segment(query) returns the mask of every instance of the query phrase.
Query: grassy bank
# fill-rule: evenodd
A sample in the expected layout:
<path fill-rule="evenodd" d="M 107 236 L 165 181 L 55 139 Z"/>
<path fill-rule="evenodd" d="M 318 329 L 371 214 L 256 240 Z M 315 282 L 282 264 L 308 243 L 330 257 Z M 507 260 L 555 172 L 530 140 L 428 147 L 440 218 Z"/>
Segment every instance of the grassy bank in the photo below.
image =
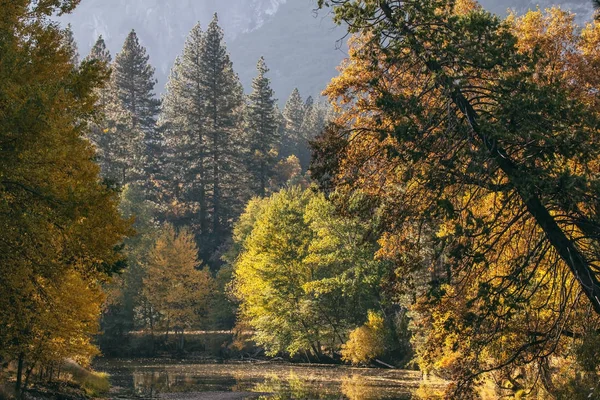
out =
<path fill-rule="evenodd" d="M 29 376 L 28 384 L 22 394 L 22 399 L 54 399 L 79 400 L 105 397 L 110 389 L 109 377 L 106 373 L 98 372 L 85 368 L 70 360 L 44 367 L 39 367 L 32 370 Z M 3 372 L 0 382 L 0 400 L 7 400 L 18 399 L 15 389 L 16 369 L 10 364 Z"/>

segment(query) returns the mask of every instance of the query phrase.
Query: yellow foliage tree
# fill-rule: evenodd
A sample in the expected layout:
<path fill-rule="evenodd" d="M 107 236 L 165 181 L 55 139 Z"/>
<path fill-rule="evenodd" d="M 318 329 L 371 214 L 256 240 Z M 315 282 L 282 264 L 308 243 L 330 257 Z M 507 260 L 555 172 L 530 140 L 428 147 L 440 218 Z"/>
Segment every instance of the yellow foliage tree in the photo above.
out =
<path fill-rule="evenodd" d="M 357 328 L 350 333 L 349 339 L 342 347 L 342 359 L 355 365 L 363 364 L 367 364 L 385 353 L 385 348 L 387 332 L 384 319 L 382 316 L 372 311 L 368 311 L 368 321 L 362 326 Z"/>
<path fill-rule="evenodd" d="M 62 45 L 64 33 L 49 19 L 52 15 L 71 11 L 79 1 L 56 0 L 42 1 L 16 0 L 2 3 L 0 10 L 0 157 L 0 331 L 0 359 L 2 363 L 15 361 L 17 365 L 17 395 L 21 394 L 23 374 L 28 376 L 36 365 L 60 361 L 67 356 L 85 363 L 96 351 L 91 343 L 92 335 L 96 332 L 102 295 L 99 284 L 108 280 L 110 274 L 121 267 L 123 261 L 117 247 L 130 232 L 129 224 L 118 215 L 116 193 L 100 183 L 98 168 L 93 161 L 94 150 L 85 138 L 88 123 L 95 111 L 95 89 L 107 78 L 105 67 L 94 62 L 85 62 L 77 68 L 72 64 L 73 49 Z"/>
<path fill-rule="evenodd" d="M 556 9 L 532 12 L 522 17 L 512 16 L 503 22 L 469 1 L 332 1 L 338 21 L 346 21 L 351 31 L 359 34 L 351 45 L 350 58 L 326 91 L 341 113 L 337 120 L 339 145 L 335 185 L 348 192 L 359 190 L 381 198 L 387 215 L 379 256 L 396 261 L 400 292 L 414 291 L 413 320 L 422 368 L 443 372 L 456 383 L 448 388 L 447 397 L 464 399 L 476 396 L 476 386 L 485 372 L 496 371 L 505 390 L 515 369 L 529 370 L 532 380 L 523 379 L 518 385 L 552 391 L 557 371 L 551 360 L 558 355 L 568 358 L 571 346 L 600 327 L 600 216 L 598 204 L 600 145 L 598 95 L 598 74 L 592 71 L 599 65 L 598 25 L 592 22 L 580 31 L 574 26 L 572 14 Z"/>
<path fill-rule="evenodd" d="M 144 295 L 152 310 L 150 325 L 154 331 L 156 322 L 168 333 L 172 328 L 178 336 L 178 351 L 184 351 L 184 330 L 201 326 L 206 316 L 209 300 L 214 289 L 213 279 L 208 269 L 199 270 L 198 250 L 192 233 L 185 228 L 177 231 L 167 223 L 163 228 L 150 253 L 143 288 Z"/>

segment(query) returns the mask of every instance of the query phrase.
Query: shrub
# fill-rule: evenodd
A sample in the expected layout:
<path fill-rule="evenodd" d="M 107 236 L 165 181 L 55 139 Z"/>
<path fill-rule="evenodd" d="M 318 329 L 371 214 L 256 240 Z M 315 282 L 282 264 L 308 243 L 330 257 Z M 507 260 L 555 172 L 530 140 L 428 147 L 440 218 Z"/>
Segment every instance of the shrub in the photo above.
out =
<path fill-rule="evenodd" d="M 387 333 L 383 316 L 373 311 L 368 311 L 368 321 L 362 326 L 352 331 L 349 336 L 349 340 L 342 346 L 342 359 L 355 365 L 362 364 L 366 364 L 385 353 L 385 345 Z"/>

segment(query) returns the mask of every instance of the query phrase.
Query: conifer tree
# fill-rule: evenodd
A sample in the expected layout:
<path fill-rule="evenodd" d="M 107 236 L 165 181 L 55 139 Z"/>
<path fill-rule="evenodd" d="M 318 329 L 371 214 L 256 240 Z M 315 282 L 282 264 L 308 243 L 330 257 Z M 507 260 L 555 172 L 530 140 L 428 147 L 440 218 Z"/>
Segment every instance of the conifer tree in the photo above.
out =
<path fill-rule="evenodd" d="M 283 133 L 280 156 L 284 159 L 291 155 L 299 155 L 299 148 L 302 142 L 302 134 L 301 130 L 305 109 L 305 104 L 297 88 L 295 88 L 286 103 L 283 112 Z"/>
<path fill-rule="evenodd" d="M 79 56 L 78 47 L 74 35 L 71 24 L 69 23 L 63 32 L 63 36 L 61 41 L 62 47 L 65 51 L 67 51 L 70 57 L 70 62 L 76 69 L 79 65 Z"/>
<path fill-rule="evenodd" d="M 177 58 L 170 74 L 162 104 L 159 126 L 165 138 L 165 150 L 169 180 L 165 195 L 171 205 L 168 215 L 169 219 L 177 226 L 188 225 L 193 229 L 199 242 L 201 253 L 205 253 L 204 243 L 208 242 L 209 230 L 208 178 L 207 174 L 208 158 L 206 130 L 204 126 L 205 118 L 205 99 L 202 85 L 204 74 L 202 70 L 201 60 L 204 46 L 204 35 L 198 23 L 189 34 L 181 57 Z"/>
<path fill-rule="evenodd" d="M 158 171 L 160 163 L 159 158 L 161 141 L 156 129 L 156 119 L 159 109 L 160 102 L 155 98 L 154 87 L 156 83 L 154 76 L 154 69 L 149 63 L 149 58 L 144 47 L 140 45 L 138 38 L 133 29 L 126 39 L 121 52 L 116 56 L 113 68 L 111 85 L 115 97 L 111 109 L 112 128 L 123 148 L 117 158 L 123 168 L 128 168 L 131 172 L 122 176 L 122 183 L 127 183 L 141 179 L 142 173 L 147 187 L 148 181 Z"/>
<path fill-rule="evenodd" d="M 232 65 L 223 40 L 223 32 L 218 23 L 218 18 L 216 13 L 205 34 L 205 40 L 200 60 L 201 71 L 200 80 L 200 87 L 205 103 L 205 126 L 209 158 L 208 173 L 210 177 L 210 189 L 212 197 L 212 232 L 213 244 L 215 248 L 222 242 L 232 221 L 239 213 L 243 205 L 243 192 L 242 143 L 241 114 L 243 103 L 242 96 L 243 92 L 239 79 L 233 70 Z"/>
<path fill-rule="evenodd" d="M 109 175 L 110 161 L 108 157 L 115 144 L 112 136 L 105 132 L 106 125 L 104 122 L 106 115 L 107 107 L 110 102 L 111 90 L 106 81 L 102 85 L 96 89 L 97 102 L 96 104 L 97 112 L 96 119 L 90 123 L 89 130 L 87 137 L 95 147 L 96 151 L 96 163 L 100 166 L 102 176 L 106 179 Z M 98 63 L 104 68 L 108 69 L 112 61 L 111 55 L 102 36 L 100 35 L 90 52 L 84 59 L 82 63 Z"/>
<path fill-rule="evenodd" d="M 154 76 L 155 69 L 149 63 L 149 57 L 144 47 L 140 44 L 136 33 L 133 29 L 126 38 L 121 52 L 117 54 L 113 68 L 113 81 L 115 93 L 123 108 L 132 114 L 134 127 L 140 126 L 142 130 L 147 132 L 154 129 L 159 108 L 159 101 L 155 98 L 154 87 L 156 83 Z"/>
<path fill-rule="evenodd" d="M 270 80 L 264 75 L 269 71 L 262 56 L 257 63 L 258 76 L 254 79 L 252 85 L 253 91 L 248 98 L 247 121 L 248 129 L 249 151 L 248 168 L 252 177 L 252 187 L 255 193 L 262 197 L 265 196 L 269 179 L 272 174 L 272 169 L 276 162 L 276 146 L 279 139 L 278 120 L 273 91 L 270 87 Z"/>
<path fill-rule="evenodd" d="M 207 262 L 213 257 L 215 249 L 222 244 L 231 226 L 231 221 L 238 216 L 245 199 L 246 172 L 243 166 L 244 157 L 243 102 L 242 87 L 234 71 L 223 41 L 223 33 L 216 16 L 204 33 L 197 24 L 190 33 L 182 55 L 176 62 L 171 73 L 163 101 L 159 125 L 165 139 L 165 150 L 169 180 L 164 197 L 170 198 L 167 219 L 178 226 L 189 225 L 196 236 L 202 257 Z"/>
<path fill-rule="evenodd" d="M 109 50 L 107 49 L 105 41 L 102 35 L 100 35 L 94 45 L 90 51 L 90 54 L 83 60 L 98 60 L 108 65 L 112 62 L 112 57 Z"/>
<path fill-rule="evenodd" d="M 305 111 L 302 122 L 300 138 L 300 143 L 297 150 L 299 159 L 303 170 L 305 171 L 308 169 L 311 159 L 311 153 L 310 144 L 323 130 L 326 124 L 328 111 L 328 107 L 321 103 L 315 103 L 310 96 L 305 104 Z"/>

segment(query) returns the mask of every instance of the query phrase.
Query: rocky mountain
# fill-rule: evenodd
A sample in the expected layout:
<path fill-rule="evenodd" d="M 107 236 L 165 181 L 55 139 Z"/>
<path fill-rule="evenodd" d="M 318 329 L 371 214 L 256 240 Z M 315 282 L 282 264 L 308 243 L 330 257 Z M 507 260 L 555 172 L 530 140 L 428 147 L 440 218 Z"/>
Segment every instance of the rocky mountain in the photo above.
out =
<path fill-rule="evenodd" d="M 576 14 L 577 23 L 582 24 L 592 19 L 593 13 L 593 9 L 592 0 L 506 0 L 479 0 L 480 3 L 487 9 L 499 15 L 505 15 L 510 8 L 520 14 L 532 9 L 534 10 L 538 7 L 543 9 L 558 5 L 564 9 L 570 10 Z"/>
<path fill-rule="evenodd" d="M 275 92 L 282 103 L 297 86 L 304 96 L 317 95 L 337 72 L 336 67 L 346 55 L 343 44 L 344 29 L 334 26 L 326 9 L 316 12 L 315 0 L 83 0 L 74 13 L 61 18 L 62 23 L 71 23 L 82 55 L 87 54 L 97 37 L 103 35 L 112 54 L 119 51 L 128 32 L 135 28 L 142 44 L 148 48 L 151 63 L 156 67 L 158 81 L 157 92 L 161 92 L 175 57 L 179 54 L 189 31 L 199 20 L 204 28 L 216 12 L 225 31 L 228 45 L 235 68 L 247 89 L 255 73 L 255 66 L 259 56 L 264 56 L 271 71 L 270 75 Z M 545 8 L 558 3 L 551 0 L 481 0 L 482 6 L 503 16 L 510 7 L 520 13 L 536 7 Z M 576 12 L 580 23 L 591 18 L 593 11 L 591 0 L 568 0 L 560 2 L 562 7 Z"/>

